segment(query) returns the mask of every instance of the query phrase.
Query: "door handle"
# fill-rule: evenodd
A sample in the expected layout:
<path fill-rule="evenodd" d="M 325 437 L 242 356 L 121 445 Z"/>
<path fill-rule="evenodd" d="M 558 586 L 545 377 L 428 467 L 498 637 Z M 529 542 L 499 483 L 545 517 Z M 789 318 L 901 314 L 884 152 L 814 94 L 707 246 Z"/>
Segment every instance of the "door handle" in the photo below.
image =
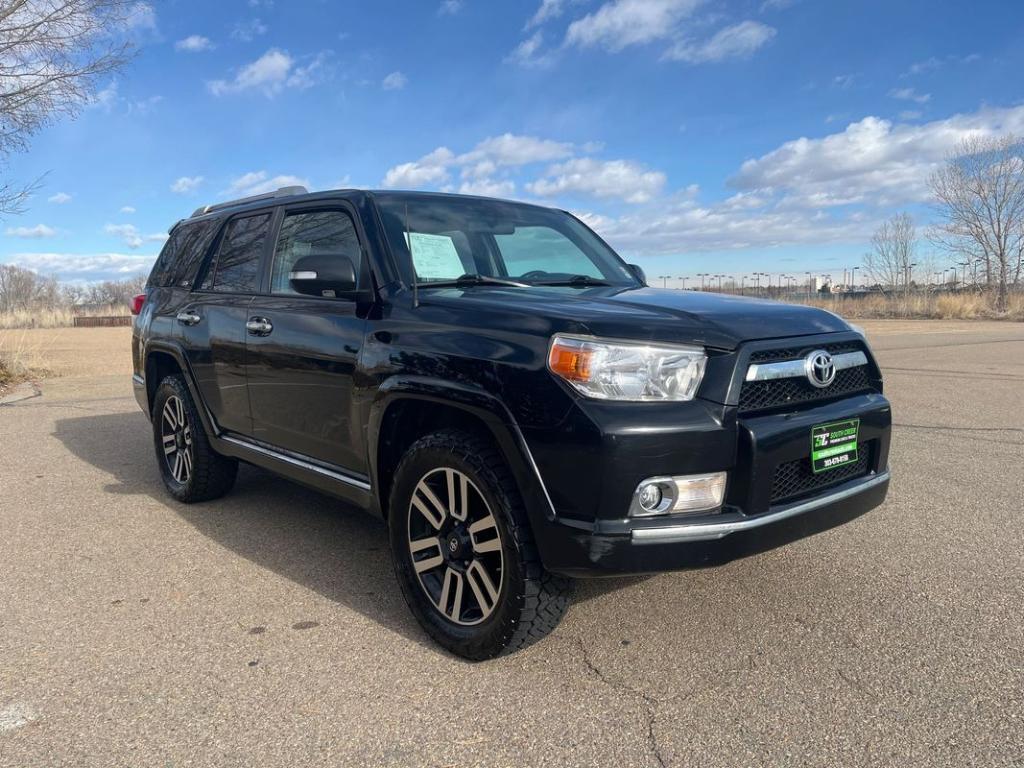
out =
<path fill-rule="evenodd" d="M 202 317 L 193 310 L 187 309 L 177 313 L 176 318 L 179 323 L 188 326 L 193 326 L 201 322 Z"/>
<path fill-rule="evenodd" d="M 273 325 L 268 319 L 261 317 L 251 317 L 246 323 L 246 329 L 250 335 L 261 336 L 267 336 L 273 331 Z"/>

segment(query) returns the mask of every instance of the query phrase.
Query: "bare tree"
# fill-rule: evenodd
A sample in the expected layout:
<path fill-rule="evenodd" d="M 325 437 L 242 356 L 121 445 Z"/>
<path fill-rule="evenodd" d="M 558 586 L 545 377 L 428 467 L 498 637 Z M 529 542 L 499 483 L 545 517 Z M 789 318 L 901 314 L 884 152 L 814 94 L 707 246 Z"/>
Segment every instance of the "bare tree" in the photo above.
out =
<path fill-rule="evenodd" d="M 136 6 L 133 0 L 0 0 L 0 163 L 15 152 L 25 151 L 32 136 L 58 116 L 75 116 L 91 99 L 99 79 L 119 69 L 128 60 L 132 46 L 122 38 Z M 0 183 L 0 215 L 19 213 L 35 185 L 24 187 L 5 180 Z"/>
<path fill-rule="evenodd" d="M 41 308 L 52 308 L 60 302 L 59 285 L 54 277 L 42 277 L 31 270 L 11 264 L 0 264 L 0 312 Z"/>
<path fill-rule="evenodd" d="M 863 266 L 870 279 L 876 283 L 897 290 L 901 285 L 908 291 L 913 275 L 913 271 L 918 244 L 915 225 L 911 216 L 904 212 L 895 215 L 881 224 L 871 238 L 871 251 L 863 256 Z"/>
<path fill-rule="evenodd" d="M 941 221 L 932 232 L 931 238 L 936 245 L 954 256 L 980 268 L 988 289 L 995 292 L 997 309 L 1006 310 L 1008 283 L 1020 281 L 1024 254 L 1024 141 L 1012 135 L 994 138 L 972 138 L 964 140 L 942 168 L 933 174 L 929 183 Z"/>

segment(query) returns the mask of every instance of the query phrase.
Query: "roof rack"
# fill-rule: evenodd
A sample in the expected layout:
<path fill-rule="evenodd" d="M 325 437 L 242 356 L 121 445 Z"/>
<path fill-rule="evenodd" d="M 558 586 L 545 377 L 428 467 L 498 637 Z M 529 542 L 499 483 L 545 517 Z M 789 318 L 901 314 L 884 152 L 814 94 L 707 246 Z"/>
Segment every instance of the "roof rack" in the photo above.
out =
<path fill-rule="evenodd" d="M 271 192 L 247 197 L 200 207 L 192 214 L 191 218 L 201 216 L 211 212 L 250 203 L 295 195 L 308 193 L 307 187 L 302 186 L 286 186 Z"/>

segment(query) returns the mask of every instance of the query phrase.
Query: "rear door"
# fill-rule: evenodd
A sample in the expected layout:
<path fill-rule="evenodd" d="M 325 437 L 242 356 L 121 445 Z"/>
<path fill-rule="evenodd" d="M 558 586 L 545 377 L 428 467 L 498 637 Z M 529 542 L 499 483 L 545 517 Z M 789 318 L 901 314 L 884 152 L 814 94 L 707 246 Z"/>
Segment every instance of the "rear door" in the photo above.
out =
<path fill-rule="evenodd" d="M 186 355 L 205 403 L 222 429 L 247 436 L 252 434 L 252 423 L 246 381 L 246 329 L 247 311 L 253 295 L 259 288 L 263 264 L 269 248 L 271 227 L 274 211 L 241 214 L 228 220 L 198 291 L 193 292 L 185 306 L 177 312 L 176 320 L 181 330 Z"/>
<path fill-rule="evenodd" d="M 363 341 L 366 305 L 357 303 L 356 296 L 317 297 L 296 293 L 288 278 L 296 261 L 306 255 L 350 257 L 361 284 L 369 279 L 353 210 L 339 201 L 328 204 L 295 206 L 284 210 L 265 283 L 267 289 L 248 306 L 248 319 L 252 327 L 247 336 L 247 379 L 255 439 L 361 476 L 367 472 L 362 425 L 352 420 L 354 381 L 357 360 Z"/>

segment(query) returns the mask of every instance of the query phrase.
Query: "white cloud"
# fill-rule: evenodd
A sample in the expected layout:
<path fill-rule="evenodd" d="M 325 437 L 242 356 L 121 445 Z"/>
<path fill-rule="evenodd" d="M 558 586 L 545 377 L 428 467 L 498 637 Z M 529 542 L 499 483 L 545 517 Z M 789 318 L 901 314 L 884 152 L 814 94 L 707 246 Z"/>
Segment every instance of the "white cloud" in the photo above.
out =
<path fill-rule="evenodd" d="M 595 11 L 571 23 L 566 33 L 565 44 L 583 47 L 599 46 L 614 53 L 629 46 L 671 37 L 675 32 L 678 22 L 692 14 L 705 0 L 610 0 Z"/>
<path fill-rule="evenodd" d="M 125 28 L 129 30 L 154 31 L 157 27 L 157 19 L 155 9 L 147 2 L 137 2 L 130 9 L 125 21 Z"/>
<path fill-rule="evenodd" d="M 382 84 L 383 89 L 388 90 L 401 90 L 406 86 L 408 81 L 406 76 L 401 71 L 394 71 L 389 74 L 383 79 Z"/>
<path fill-rule="evenodd" d="M 250 42 L 259 36 L 265 35 L 269 28 L 257 17 L 251 20 L 235 24 L 231 32 L 231 37 L 244 42 Z"/>
<path fill-rule="evenodd" d="M 210 50 L 214 47 L 212 41 L 208 38 L 199 34 L 194 34 L 180 40 L 175 43 L 175 49 L 179 51 L 190 52 L 200 52 Z"/>
<path fill-rule="evenodd" d="M 462 0 L 442 0 L 438 9 L 438 15 L 455 15 L 462 9 L 463 5 Z"/>
<path fill-rule="evenodd" d="M 527 30 L 545 23 L 562 15 L 569 4 L 577 5 L 588 0 L 541 0 L 541 3 L 534 15 L 529 19 L 525 26 Z"/>
<path fill-rule="evenodd" d="M 63 192 L 59 192 L 47 198 L 49 203 L 58 204 L 65 204 L 72 201 L 72 195 Z"/>
<path fill-rule="evenodd" d="M 475 164 L 484 161 L 491 161 L 500 166 L 517 166 L 560 159 L 570 156 L 573 150 L 573 144 L 529 136 L 506 133 L 499 136 L 486 138 L 471 151 L 458 157 L 459 165 Z"/>
<path fill-rule="evenodd" d="M 155 259 L 155 254 L 136 254 L 104 253 L 94 254 L 72 253 L 29 252 L 27 253 L 15 253 L 7 258 L 7 263 L 16 264 L 42 274 L 52 274 L 63 280 L 86 282 L 119 279 L 149 271 Z"/>
<path fill-rule="evenodd" d="M 323 69 L 328 54 L 321 53 L 309 60 L 309 63 L 300 66 L 287 51 L 271 48 L 258 59 L 242 67 L 236 74 L 233 80 L 214 80 L 207 83 L 208 90 L 216 96 L 253 89 L 259 90 L 269 97 L 274 96 L 286 88 L 305 89 L 315 84 L 317 73 Z"/>
<path fill-rule="evenodd" d="M 382 183 L 385 188 L 417 188 L 440 183 L 448 179 L 448 168 L 454 160 L 454 155 L 448 148 L 440 147 L 416 161 L 400 164 L 388 170 Z"/>
<path fill-rule="evenodd" d="M 120 209 L 120 213 L 125 214 L 132 214 L 136 213 L 136 208 L 132 206 L 124 206 Z"/>
<path fill-rule="evenodd" d="M 308 180 L 294 175 L 278 175 L 270 178 L 265 170 L 247 173 L 233 179 L 225 194 L 234 197 L 244 197 L 271 192 L 283 187 L 300 186 L 309 188 L 310 184 Z"/>
<path fill-rule="evenodd" d="M 964 138 L 1024 132 L 1024 106 L 1008 108 L 988 108 L 918 125 L 897 123 L 871 116 L 851 124 L 844 131 L 819 138 L 801 138 L 787 142 L 759 158 L 747 160 L 729 183 L 737 189 L 784 196 L 780 202 L 790 205 L 823 206 L 865 201 L 874 205 L 896 205 L 922 201 L 928 199 L 927 178 Z"/>
<path fill-rule="evenodd" d="M 527 67 L 546 67 L 554 62 L 554 55 L 550 52 L 542 52 L 544 37 L 542 30 L 537 30 L 518 44 L 508 56 L 507 60 Z"/>
<path fill-rule="evenodd" d="M 196 176 L 192 177 L 186 176 L 181 176 L 170 187 L 171 191 L 180 194 L 189 194 L 195 191 L 204 181 L 204 176 Z"/>
<path fill-rule="evenodd" d="M 931 94 L 919 94 L 912 88 L 900 88 L 892 89 L 888 95 L 893 99 L 912 101 L 921 104 L 927 103 L 931 98 Z"/>
<path fill-rule="evenodd" d="M 473 180 L 463 181 L 458 190 L 459 194 L 475 195 L 493 197 L 512 197 L 515 193 L 516 188 L 514 182 L 509 180 L 477 179 Z"/>
<path fill-rule="evenodd" d="M 771 40 L 777 33 L 774 28 L 756 21 L 747 20 L 737 24 L 721 29 L 709 39 L 701 43 L 682 41 L 675 45 L 665 54 L 666 58 L 693 63 L 719 62 L 731 58 L 740 58 L 749 56 Z"/>
<path fill-rule="evenodd" d="M 136 226 L 129 224 L 116 225 L 112 224 L 107 224 L 104 228 L 105 233 L 119 237 L 123 240 L 128 247 L 134 250 L 146 243 L 156 242 L 163 243 L 167 238 L 167 233 L 158 233 L 145 235 L 141 234 Z"/>
<path fill-rule="evenodd" d="M 490 178 L 498 169 L 514 167 L 566 158 L 573 153 L 573 144 L 529 136 L 507 133 L 499 136 L 489 137 L 480 142 L 471 150 L 456 156 L 448 147 L 440 147 L 416 161 L 404 163 L 389 169 L 381 185 L 390 188 L 416 188 L 445 183 L 450 177 L 450 168 L 460 168 L 461 177 L 480 180 Z"/>
<path fill-rule="evenodd" d="M 7 236 L 20 238 L 39 239 L 52 237 L 57 234 L 56 230 L 44 224 L 39 224 L 32 227 L 23 226 L 13 227 L 8 227 L 5 232 Z"/>
<path fill-rule="evenodd" d="M 566 162 L 554 165 L 547 172 L 544 177 L 526 186 L 531 193 L 544 197 L 576 193 L 595 197 L 620 199 L 630 203 L 646 203 L 660 193 L 666 182 L 666 175 L 659 171 L 651 171 L 634 162 L 626 160 L 603 161 L 592 158 L 576 158 Z"/>
<path fill-rule="evenodd" d="M 697 251 L 714 251 L 810 243 L 816 244 L 867 240 L 873 227 L 873 222 L 853 217 L 841 219 L 813 211 L 761 210 L 740 211 L 721 205 L 703 205 L 689 199 L 662 201 L 617 218 L 606 218 L 594 222 L 593 227 L 614 247 L 625 255 L 676 255 Z"/>

